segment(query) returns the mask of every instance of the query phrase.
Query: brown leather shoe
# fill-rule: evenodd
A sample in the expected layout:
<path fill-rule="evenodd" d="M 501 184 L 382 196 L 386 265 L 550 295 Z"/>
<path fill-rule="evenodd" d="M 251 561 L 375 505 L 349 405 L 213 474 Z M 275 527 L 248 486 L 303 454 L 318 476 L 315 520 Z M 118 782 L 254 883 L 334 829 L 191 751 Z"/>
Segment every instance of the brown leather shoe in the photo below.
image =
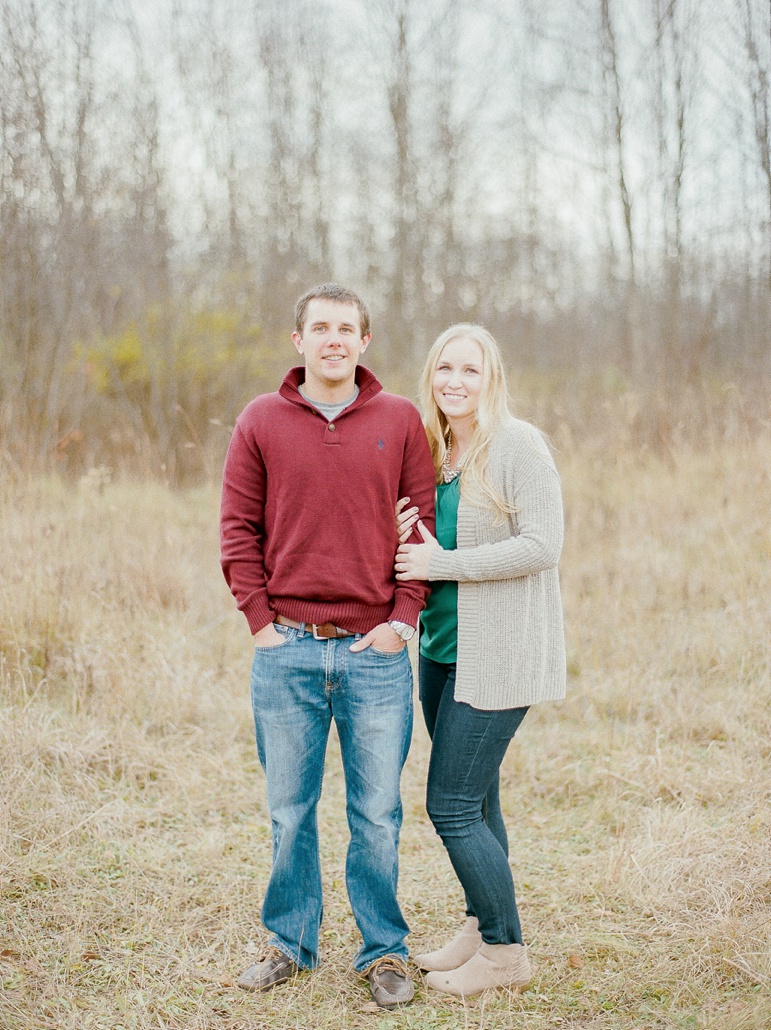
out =
<path fill-rule="evenodd" d="M 250 991 L 266 991 L 279 984 L 286 982 L 299 971 L 298 965 L 278 948 L 270 947 L 261 961 L 252 965 L 245 970 L 237 980 L 237 986 Z"/>
<path fill-rule="evenodd" d="M 396 956 L 388 955 L 377 960 L 366 970 L 366 976 L 369 982 L 373 999 L 382 1008 L 391 1009 L 410 1002 L 414 994 L 414 986 L 409 977 L 408 970 L 405 962 Z"/>

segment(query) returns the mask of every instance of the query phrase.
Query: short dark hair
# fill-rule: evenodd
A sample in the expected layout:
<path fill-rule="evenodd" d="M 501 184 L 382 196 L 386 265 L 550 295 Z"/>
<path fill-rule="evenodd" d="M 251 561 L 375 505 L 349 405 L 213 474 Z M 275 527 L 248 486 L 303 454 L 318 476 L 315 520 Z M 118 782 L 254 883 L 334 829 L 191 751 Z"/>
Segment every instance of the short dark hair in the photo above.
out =
<path fill-rule="evenodd" d="M 367 306 L 356 293 L 335 283 L 327 283 L 313 287 L 300 297 L 295 306 L 295 327 L 297 332 L 302 334 L 309 304 L 312 299 L 328 299 L 338 303 L 354 305 L 359 310 L 362 338 L 370 333 L 370 316 Z"/>

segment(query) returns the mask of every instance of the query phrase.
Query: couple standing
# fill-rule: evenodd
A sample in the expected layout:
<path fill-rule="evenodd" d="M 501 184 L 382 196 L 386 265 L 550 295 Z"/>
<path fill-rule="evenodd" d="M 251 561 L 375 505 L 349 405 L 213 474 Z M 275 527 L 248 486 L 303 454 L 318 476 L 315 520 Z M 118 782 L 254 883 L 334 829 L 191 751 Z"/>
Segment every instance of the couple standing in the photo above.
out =
<path fill-rule="evenodd" d="M 273 866 L 262 909 L 262 922 L 272 934 L 265 957 L 242 973 L 238 986 L 264 991 L 317 964 L 323 907 L 316 817 L 331 719 L 336 723 L 344 768 L 349 839 L 345 884 L 363 942 L 353 962 L 380 1007 L 393 1008 L 412 1000 L 405 923 L 397 901 L 398 845 L 402 816 L 399 783 L 412 733 L 412 673 L 407 648 L 421 613 L 420 698 L 432 743 L 426 806 L 466 894 L 466 921 L 443 949 L 414 958 L 432 989 L 467 997 L 494 986 L 523 987 L 531 975 L 519 923 L 498 791 L 500 763 L 530 704 L 565 696 L 565 653 L 557 568 L 563 532 L 560 480 L 539 432 L 509 414 L 504 370 L 495 340 L 481 326 L 454 325 L 439 337 L 428 356 L 420 385 L 425 425 L 409 400 L 385 393 L 374 375 L 358 363 L 371 340 L 368 309 L 356 294 L 333 283 L 310 289 L 297 303 L 292 339 L 305 364 L 289 370 L 278 392 L 256 397 L 237 419 L 224 470 L 221 521 L 222 568 L 255 639 L 251 691 L 259 758 L 265 772 L 273 832 Z"/>

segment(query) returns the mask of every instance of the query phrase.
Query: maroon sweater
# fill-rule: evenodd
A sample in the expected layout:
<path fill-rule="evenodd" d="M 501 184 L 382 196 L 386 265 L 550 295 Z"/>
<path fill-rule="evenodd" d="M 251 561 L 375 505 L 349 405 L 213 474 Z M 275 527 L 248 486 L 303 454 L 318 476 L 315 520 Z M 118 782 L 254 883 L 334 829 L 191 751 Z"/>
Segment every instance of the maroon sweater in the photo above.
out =
<path fill-rule="evenodd" d="M 418 411 L 407 399 L 386 393 L 371 371 L 359 365 L 355 374 L 359 390 L 356 400 L 331 423 L 298 393 L 305 374 L 302 366 L 290 369 L 278 392 L 255 397 L 238 418 L 225 462 L 221 510 L 221 564 L 228 584 L 254 633 L 272 621 L 276 613 L 308 623 L 332 622 L 345 629 L 363 633 L 392 618 L 415 626 L 430 589 L 425 582 L 396 583 L 393 562 L 398 544 L 394 516 L 395 501 L 407 494 L 420 509 L 424 522 L 433 532 L 435 479 L 429 448 Z"/>

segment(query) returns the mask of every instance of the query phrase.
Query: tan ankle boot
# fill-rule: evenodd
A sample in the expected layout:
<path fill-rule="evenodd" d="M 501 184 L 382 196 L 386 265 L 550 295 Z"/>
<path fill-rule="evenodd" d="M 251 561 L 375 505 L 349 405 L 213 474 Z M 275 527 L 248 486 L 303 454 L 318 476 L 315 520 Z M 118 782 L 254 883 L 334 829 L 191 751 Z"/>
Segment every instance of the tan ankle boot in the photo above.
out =
<path fill-rule="evenodd" d="M 520 990 L 526 986 L 531 979 L 532 973 L 525 946 L 517 944 L 503 945 L 491 945 L 483 942 L 471 958 L 463 965 L 453 970 L 430 972 L 426 978 L 427 985 L 435 990 L 461 997 L 469 997 L 480 993 L 488 988 L 506 986 L 512 989 Z"/>
<path fill-rule="evenodd" d="M 464 926 L 444 947 L 436 951 L 416 956 L 414 960 L 417 967 L 425 971 L 446 971 L 455 969 L 468 961 L 478 949 L 482 942 L 476 917 L 468 917 Z"/>

